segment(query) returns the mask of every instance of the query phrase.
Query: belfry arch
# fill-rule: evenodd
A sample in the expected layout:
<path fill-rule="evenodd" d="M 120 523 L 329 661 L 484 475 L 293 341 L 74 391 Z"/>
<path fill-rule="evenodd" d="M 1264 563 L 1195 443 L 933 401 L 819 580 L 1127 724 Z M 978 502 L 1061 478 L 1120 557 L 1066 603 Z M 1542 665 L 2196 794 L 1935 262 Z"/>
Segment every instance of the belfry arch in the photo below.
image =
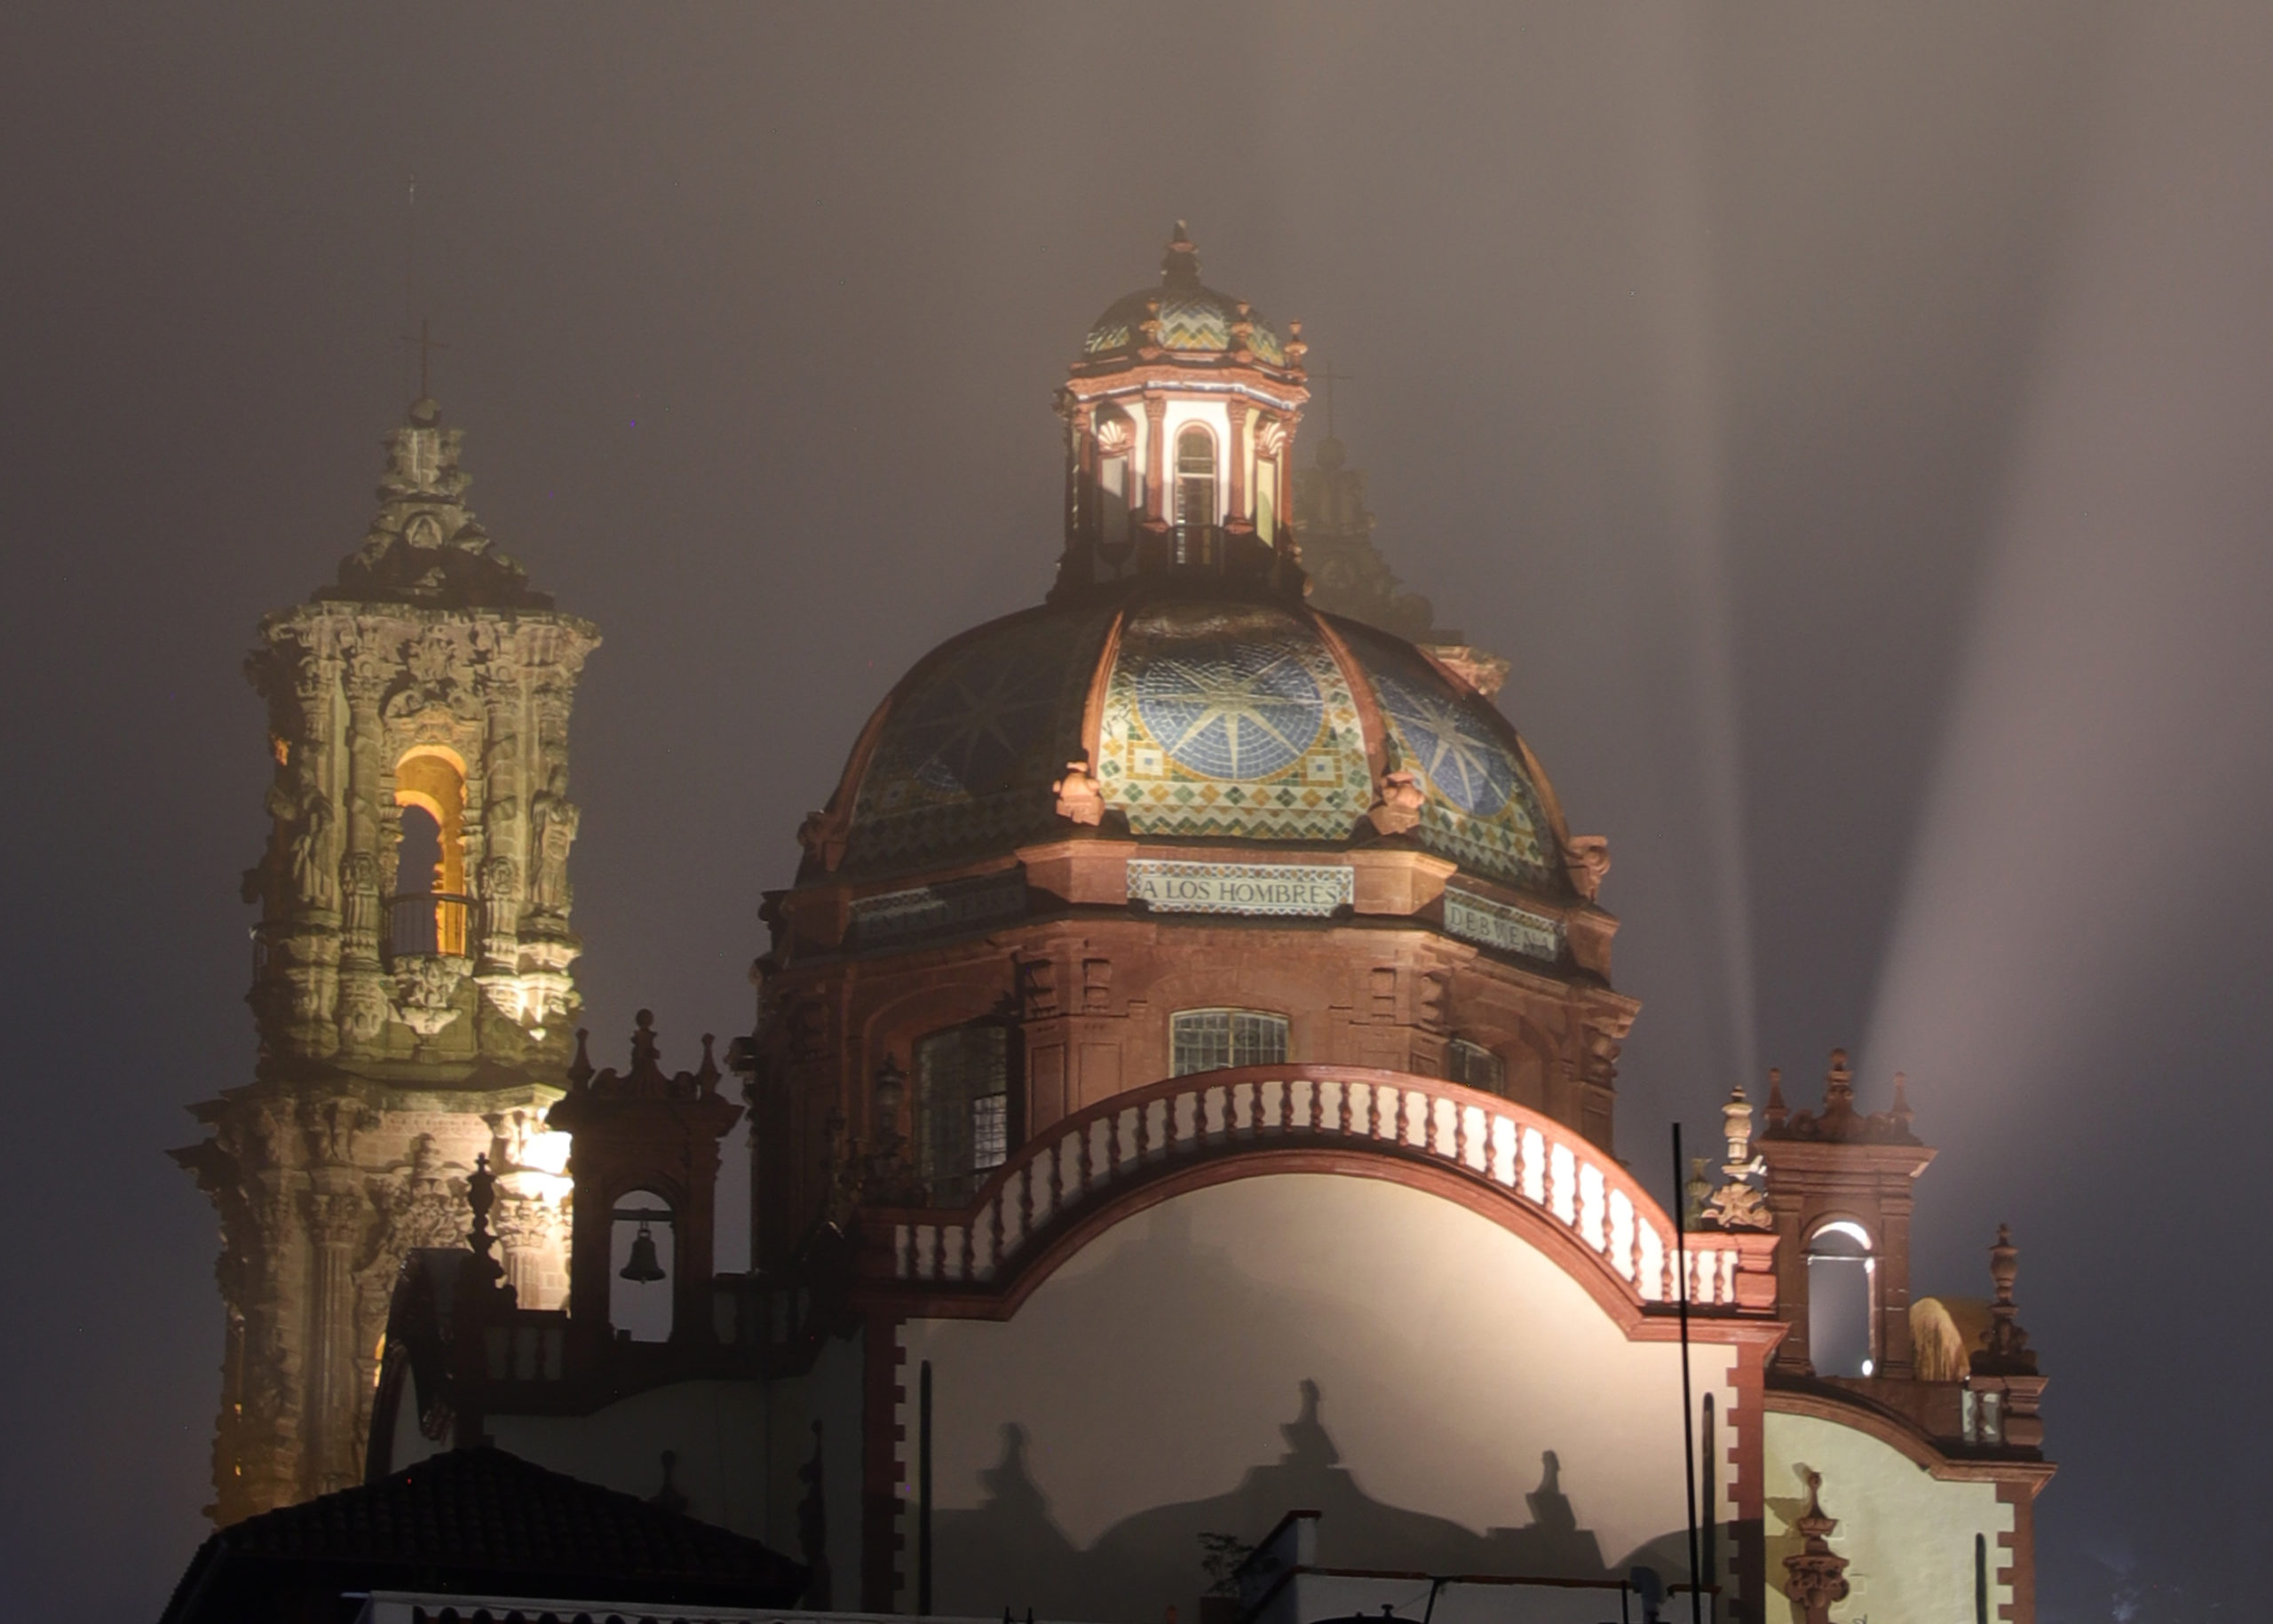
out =
<path fill-rule="evenodd" d="M 393 798 L 397 811 L 395 881 L 389 901 L 389 956 L 422 953 L 463 958 L 468 949 L 469 907 L 464 823 L 466 778 L 463 759 L 447 746 L 420 745 L 408 749 L 395 765 Z"/>

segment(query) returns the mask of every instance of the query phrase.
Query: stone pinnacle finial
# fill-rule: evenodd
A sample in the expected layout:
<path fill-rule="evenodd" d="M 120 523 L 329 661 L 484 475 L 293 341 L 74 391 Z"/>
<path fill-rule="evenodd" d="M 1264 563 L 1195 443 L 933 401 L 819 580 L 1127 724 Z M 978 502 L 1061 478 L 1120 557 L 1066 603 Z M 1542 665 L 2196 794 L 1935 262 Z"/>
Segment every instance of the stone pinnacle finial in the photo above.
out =
<path fill-rule="evenodd" d="M 1990 1265 L 1994 1294 L 1991 1306 L 1992 1322 L 1983 1336 L 1983 1351 L 1975 1354 L 1970 1364 L 1977 1374 L 2031 1374 L 2037 1369 L 2035 1352 L 2029 1348 L 2029 1335 L 2017 1322 L 2014 1289 L 2017 1269 L 2018 1248 L 2012 1243 L 2008 1224 L 2000 1224 L 1996 1240 L 1990 1249 Z"/>
<path fill-rule="evenodd" d="M 1893 1083 L 1893 1097 L 1889 1114 L 1890 1120 L 1900 1132 L 1906 1134 L 1910 1132 L 1915 1114 L 1907 1099 L 1906 1088 L 1906 1073 L 1896 1072 Z"/>
<path fill-rule="evenodd" d="M 1843 1048 L 1836 1048 L 1832 1050 L 1826 1079 L 1826 1109 L 1834 1108 L 1840 1100 L 1851 1103 L 1853 1094 L 1852 1077 L 1848 1053 Z"/>
<path fill-rule="evenodd" d="M 1769 1072 L 1769 1093 L 1763 1110 L 1763 1116 L 1766 1125 L 1770 1129 L 1780 1129 L 1788 1119 L 1788 1108 L 1781 1091 L 1780 1068 L 1771 1067 Z"/>
<path fill-rule="evenodd" d="M 487 1153 L 477 1155 L 474 1172 L 468 1178 L 467 1199 L 473 1217 L 467 1239 L 483 1270 L 494 1279 L 502 1275 L 502 1267 L 490 1256 L 497 1240 L 488 1228 L 488 1216 L 495 1205 L 496 1176 L 490 1169 Z"/>

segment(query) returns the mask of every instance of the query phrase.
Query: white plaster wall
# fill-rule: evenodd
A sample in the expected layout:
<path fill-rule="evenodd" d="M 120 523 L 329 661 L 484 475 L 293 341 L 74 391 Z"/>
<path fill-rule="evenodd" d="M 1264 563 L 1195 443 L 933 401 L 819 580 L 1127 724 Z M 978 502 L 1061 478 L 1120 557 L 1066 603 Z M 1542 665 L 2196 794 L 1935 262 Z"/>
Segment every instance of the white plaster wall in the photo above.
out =
<path fill-rule="evenodd" d="M 1817 1418 L 1770 1412 L 1764 1429 L 1766 1573 L 1778 1598 L 1769 1609 L 1769 1624 L 1801 1617 L 1783 1596 L 1784 1557 L 1802 1549 L 1791 1524 L 1807 1509 L 1808 1489 L 1800 1473 L 1810 1467 L 1822 1475 L 1822 1510 L 1841 1522 L 1828 1541 L 1834 1552 L 1849 1558 L 1850 1598 L 1835 1611 L 1840 1619 L 1881 1624 L 1968 1624 L 1975 1617 L 1975 1543 L 1976 1533 L 1986 1537 L 1990 1575 L 1989 1617 L 2012 1597 L 1997 1536 L 2013 1530 L 2012 1509 L 1999 1502 L 1993 1483 L 1937 1480 L 1900 1452 L 1864 1432 Z"/>
<path fill-rule="evenodd" d="M 1259 1176 L 1177 1197 L 1107 1232 L 1037 1289 L 1010 1322 L 919 1320 L 906 1326 L 906 1472 L 915 1474 L 916 1375 L 922 1360 L 933 1363 L 936 1535 L 944 1544 L 989 1507 L 1044 1517 L 1078 1554 L 1162 1523 L 1161 1508 L 1221 1501 L 1204 1513 L 1252 1541 L 1293 1505 L 1271 1497 L 1298 1481 L 1327 1485 L 1456 1528 L 1398 1525 L 1408 1550 L 1352 1546 L 1369 1513 L 1353 1501 L 1322 1506 L 1321 1549 L 1327 1562 L 1428 1569 L 1435 1560 L 1506 1561 L 1496 1572 L 1532 1571 L 1541 1520 L 1525 1497 L 1541 1487 L 1543 1453 L 1555 1451 L 1570 1517 L 1614 1572 L 1654 1541 L 1661 1568 L 1686 1525 L 1677 1346 L 1629 1342 L 1582 1287 L 1530 1244 L 1456 1203 L 1377 1180 L 1310 1174 Z M 1198 1591 L 1196 1549 L 1188 1588 L 1161 1576 L 1160 1595 L 938 1596 L 941 1612 L 1071 1606 L 1071 1616 L 1157 1620 L 1166 1602 L 1188 1609 Z M 1319 1422 L 1347 1478 L 1319 1472 L 1319 1445 L 1291 1436 L 1305 1378 L 1320 1388 Z M 1696 1390 L 1729 1413 L 1731 1351 L 1701 1344 L 1693 1353 Z M 1025 1430 L 1023 1472 L 1006 1472 L 1006 1426 Z M 914 1527 L 902 1571 L 913 1580 Z M 1520 1531 L 1492 1546 L 1489 1530 Z M 1487 1535 L 1483 1556 L 1461 1543 Z"/>
<path fill-rule="evenodd" d="M 768 1533 L 766 1477 L 768 1418 L 764 1388 L 756 1382 L 706 1381 L 680 1383 L 636 1395 L 586 1416 L 491 1415 L 487 1427 L 497 1446 L 509 1453 L 574 1477 L 646 1499 L 662 1486 L 661 1450 L 676 1452 L 674 1483 L 688 1499 L 691 1516 L 763 1540 Z M 795 1558 L 794 1541 L 781 1550 Z"/>

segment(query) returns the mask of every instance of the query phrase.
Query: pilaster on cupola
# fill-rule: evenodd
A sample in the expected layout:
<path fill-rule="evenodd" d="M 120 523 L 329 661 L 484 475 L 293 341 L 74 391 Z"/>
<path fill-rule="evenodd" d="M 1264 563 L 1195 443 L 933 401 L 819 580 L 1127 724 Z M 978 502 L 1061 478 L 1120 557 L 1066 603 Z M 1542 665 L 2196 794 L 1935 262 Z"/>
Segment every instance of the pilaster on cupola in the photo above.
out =
<path fill-rule="evenodd" d="M 576 681 L 599 636 L 590 622 L 562 613 L 493 542 L 469 506 L 460 432 L 424 394 L 387 436 L 376 514 L 330 585 L 265 619 L 245 671 L 266 706 L 266 839 L 241 890 L 257 911 L 249 992 L 260 1048 L 253 1081 L 192 1109 L 210 1137 L 178 1154 L 215 1202 L 221 1220 L 226 1335 L 211 1514 L 221 1524 L 360 1481 L 378 1345 L 398 1264 L 408 1248 L 455 1242 L 470 1179 L 493 1167 L 501 1264 L 524 1307 L 557 1305 L 566 1291 L 565 1139 L 546 1130 L 579 1004 L 567 864 L 580 815 L 568 793 L 568 729 Z"/>
<path fill-rule="evenodd" d="M 1792 1372 L 1908 1380 L 1916 1372 L 1910 1316 L 1909 1252 L 1915 1181 L 1936 1155 L 1913 1134 L 1905 1078 L 1897 1073 L 1888 1111 L 1867 1114 L 1856 1108 L 1853 1077 L 1844 1049 L 1833 1050 L 1821 1110 L 1792 1112 L 1784 1101 L 1779 1072 L 1772 1071 L 1758 1145 L 1766 1200 L 1777 1237 L 1778 1311 L 1791 1328 L 1774 1358 L 1777 1367 Z M 1858 1370 L 1839 1372 L 1820 1368 L 1810 1345 L 1814 1325 L 1810 1271 L 1832 1271 L 1859 1268 L 1867 1284 L 1867 1320 L 1857 1341 L 1867 1349 Z"/>
<path fill-rule="evenodd" d="M 628 1070 L 593 1070 L 581 1030 L 567 1095 L 550 1111 L 550 1124 L 574 1136 L 567 1165 L 574 1189 L 570 1307 L 573 1332 L 587 1344 L 622 1337 L 611 1315 L 618 1277 L 633 1283 L 670 1281 L 670 1343 L 707 1342 L 715 1335 L 707 1295 L 713 1272 L 716 1182 L 720 1164 L 719 1143 L 741 1115 L 741 1107 L 720 1096 L 711 1034 L 703 1034 L 701 1065 L 693 1073 L 664 1073 L 650 1011 L 638 1011 Z M 622 1270 L 614 1264 L 618 1222 L 638 1225 L 645 1241 Z M 668 1259 L 650 1232 L 659 1224 L 668 1228 Z"/>
<path fill-rule="evenodd" d="M 1198 250 L 1180 220 L 1162 259 L 1160 285 L 1118 299 L 1093 325 L 1057 401 L 1067 432 L 1066 544 L 1053 598 L 1134 576 L 1243 582 L 1300 595 L 1302 578 L 1291 517 L 1291 449 L 1308 393 L 1300 322 L 1290 323 L 1284 337 L 1247 303 L 1208 289 L 1201 281 Z"/>

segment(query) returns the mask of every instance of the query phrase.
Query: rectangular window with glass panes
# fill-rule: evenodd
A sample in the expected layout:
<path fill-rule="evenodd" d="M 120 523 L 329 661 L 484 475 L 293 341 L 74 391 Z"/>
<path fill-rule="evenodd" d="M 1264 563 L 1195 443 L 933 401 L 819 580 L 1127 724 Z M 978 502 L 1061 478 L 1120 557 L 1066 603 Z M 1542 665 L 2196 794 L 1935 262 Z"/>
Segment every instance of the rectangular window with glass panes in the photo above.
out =
<path fill-rule="evenodd" d="M 1172 1075 L 1182 1076 L 1232 1067 L 1284 1063 L 1287 1058 L 1288 1023 L 1286 1016 L 1231 1008 L 1179 1011 L 1171 1017 Z"/>

